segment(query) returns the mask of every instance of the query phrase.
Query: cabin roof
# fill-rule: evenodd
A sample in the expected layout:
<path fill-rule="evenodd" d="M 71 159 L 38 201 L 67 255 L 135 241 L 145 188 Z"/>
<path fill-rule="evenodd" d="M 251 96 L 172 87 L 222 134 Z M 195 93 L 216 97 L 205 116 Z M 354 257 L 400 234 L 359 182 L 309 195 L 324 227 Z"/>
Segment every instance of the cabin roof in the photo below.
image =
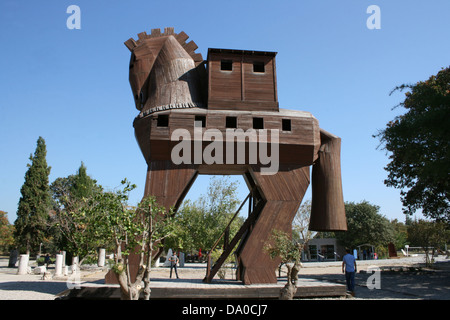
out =
<path fill-rule="evenodd" d="M 231 49 L 212 48 L 208 48 L 208 58 L 210 53 L 219 53 L 230 54 L 245 55 L 266 56 L 270 56 L 275 57 L 277 53 L 278 52 L 260 51 L 249 50 Z"/>

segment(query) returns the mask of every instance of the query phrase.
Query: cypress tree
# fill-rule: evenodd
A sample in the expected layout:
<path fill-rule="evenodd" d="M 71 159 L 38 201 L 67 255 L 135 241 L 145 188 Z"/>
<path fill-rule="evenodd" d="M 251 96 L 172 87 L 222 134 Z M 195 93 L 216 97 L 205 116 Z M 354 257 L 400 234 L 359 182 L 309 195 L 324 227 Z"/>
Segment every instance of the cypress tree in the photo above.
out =
<path fill-rule="evenodd" d="M 45 140 L 41 137 L 39 137 L 34 155 L 30 155 L 31 164 L 27 164 L 28 169 L 25 175 L 25 181 L 21 189 L 21 196 L 18 207 L 17 216 L 15 223 L 15 235 L 17 243 L 29 253 L 31 249 L 36 249 L 45 237 L 47 229 L 47 222 L 51 205 L 49 187 L 49 176 L 51 168 L 47 166 L 46 155 L 47 154 Z"/>
<path fill-rule="evenodd" d="M 87 168 L 82 161 L 81 164 L 76 174 L 73 178 L 73 183 L 70 189 L 70 193 L 73 198 L 78 199 L 78 201 L 84 202 L 91 196 L 97 192 L 101 191 L 101 187 L 97 185 L 97 181 L 91 178 L 87 173 Z"/>

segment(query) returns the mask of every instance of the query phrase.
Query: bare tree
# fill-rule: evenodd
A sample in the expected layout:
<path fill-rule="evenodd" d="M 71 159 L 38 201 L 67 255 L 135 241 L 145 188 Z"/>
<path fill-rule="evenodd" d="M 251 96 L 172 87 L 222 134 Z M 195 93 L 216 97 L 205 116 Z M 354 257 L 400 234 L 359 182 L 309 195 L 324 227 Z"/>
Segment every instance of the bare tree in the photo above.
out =
<path fill-rule="evenodd" d="M 308 243 L 311 238 L 317 233 L 309 230 L 309 225 L 311 213 L 311 200 L 307 200 L 302 203 L 297 212 L 292 225 L 293 235 L 296 240 L 303 245 L 303 249 L 307 254 L 309 259 L 310 259 L 308 247 Z"/>

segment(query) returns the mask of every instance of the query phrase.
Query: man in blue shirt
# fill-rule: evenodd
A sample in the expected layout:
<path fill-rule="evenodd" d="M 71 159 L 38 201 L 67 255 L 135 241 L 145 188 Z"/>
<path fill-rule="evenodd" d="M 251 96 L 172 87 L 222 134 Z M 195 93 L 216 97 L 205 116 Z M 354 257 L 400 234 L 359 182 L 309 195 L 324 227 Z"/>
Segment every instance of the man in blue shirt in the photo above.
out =
<path fill-rule="evenodd" d="M 347 254 L 343 257 L 342 270 L 343 274 L 345 269 L 345 274 L 347 286 L 347 290 L 354 296 L 354 288 L 355 284 L 354 281 L 355 273 L 357 270 L 356 261 L 355 257 L 351 254 L 350 253 L 350 249 L 346 249 Z"/>

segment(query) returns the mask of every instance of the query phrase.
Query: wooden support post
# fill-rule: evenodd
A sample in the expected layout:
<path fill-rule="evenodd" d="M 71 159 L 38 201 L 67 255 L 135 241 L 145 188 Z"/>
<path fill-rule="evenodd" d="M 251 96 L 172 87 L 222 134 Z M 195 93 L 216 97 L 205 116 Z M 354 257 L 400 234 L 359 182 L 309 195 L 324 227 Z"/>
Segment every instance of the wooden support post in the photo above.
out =
<path fill-rule="evenodd" d="M 276 229 L 291 234 L 292 221 L 307 189 L 309 184 L 309 167 L 288 168 L 281 165 L 279 172 L 271 176 L 262 175 L 258 167 L 254 167 L 251 173 L 254 181 L 261 191 L 265 203 L 260 213 L 247 236 L 243 247 L 238 254 L 240 263 L 239 268 L 239 273 L 244 284 L 261 283 L 276 283 L 277 280 L 275 271 L 279 263 L 279 259 L 272 260 L 263 248 L 266 242 L 269 238 L 272 230 Z M 257 206 L 263 201 L 259 201 Z"/>

